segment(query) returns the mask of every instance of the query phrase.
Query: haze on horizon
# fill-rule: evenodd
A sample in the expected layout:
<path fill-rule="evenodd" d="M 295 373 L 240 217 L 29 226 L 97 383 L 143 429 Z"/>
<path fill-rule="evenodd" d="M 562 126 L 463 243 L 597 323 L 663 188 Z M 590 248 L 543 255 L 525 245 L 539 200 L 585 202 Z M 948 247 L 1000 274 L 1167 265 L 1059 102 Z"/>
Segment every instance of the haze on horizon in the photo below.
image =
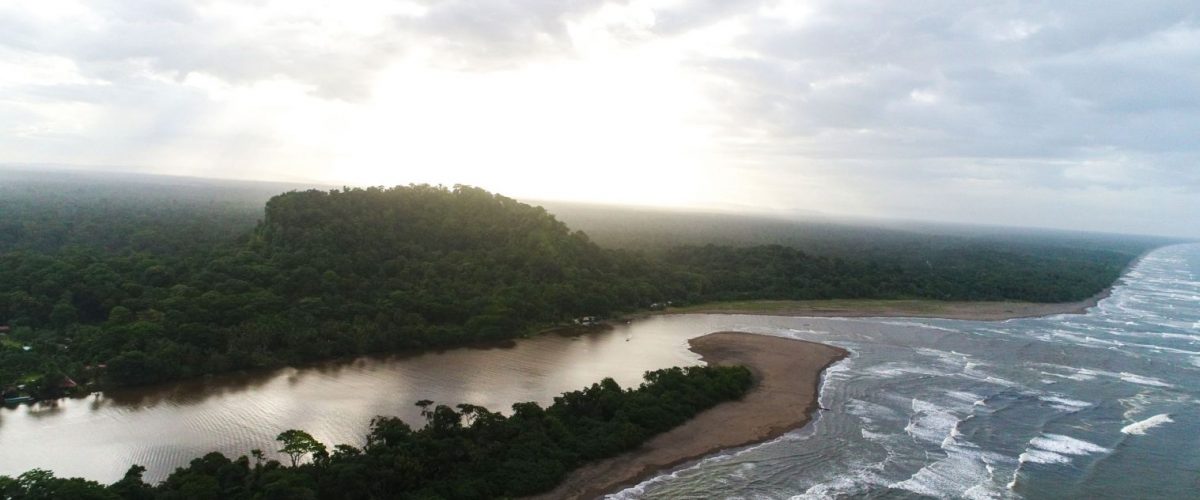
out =
<path fill-rule="evenodd" d="M 13 0 L 0 5 L 0 164 L 60 164 L 191 176 L 363 185 L 430 183 L 475 185 L 515 197 L 778 213 L 819 213 L 1200 237 L 1200 25 L 1195 2 L 1008 2 L 714 1 L 356 1 L 164 2 L 149 0 Z"/>

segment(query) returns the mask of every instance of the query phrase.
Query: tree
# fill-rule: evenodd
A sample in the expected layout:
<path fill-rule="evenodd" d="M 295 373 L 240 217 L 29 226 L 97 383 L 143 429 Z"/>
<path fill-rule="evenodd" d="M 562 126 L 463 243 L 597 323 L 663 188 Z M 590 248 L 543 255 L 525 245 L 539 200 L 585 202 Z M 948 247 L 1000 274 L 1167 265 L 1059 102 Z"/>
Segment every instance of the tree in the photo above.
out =
<path fill-rule="evenodd" d="M 123 353 L 108 361 L 108 375 L 114 382 L 124 385 L 142 385 L 157 382 L 159 378 L 158 369 L 153 359 L 144 352 L 134 350 Z"/>
<path fill-rule="evenodd" d="M 143 477 L 146 468 L 139 465 L 132 465 L 122 479 L 109 486 L 109 490 L 124 499 L 131 500 L 152 500 L 154 496 L 151 486 L 144 482 Z"/>
<path fill-rule="evenodd" d="M 276 438 L 283 446 L 278 452 L 287 454 L 291 460 L 291 464 L 294 468 L 305 455 L 321 453 L 326 451 L 326 446 L 319 442 L 306 432 L 301 430 L 292 429 L 280 433 Z"/>
<path fill-rule="evenodd" d="M 128 323 L 133 317 L 133 313 L 127 308 L 123 306 L 115 306 L 110 310 L 108 319 L 111 323 L 116 325 Z"/>
<path fill-rule="evenodd" d="M 76 308 L 68 301 L 64 299 L 55 304 L 50 315 L 50 321 L 55 327 L 62 328 L 76 321 L 78 317 Z"/>

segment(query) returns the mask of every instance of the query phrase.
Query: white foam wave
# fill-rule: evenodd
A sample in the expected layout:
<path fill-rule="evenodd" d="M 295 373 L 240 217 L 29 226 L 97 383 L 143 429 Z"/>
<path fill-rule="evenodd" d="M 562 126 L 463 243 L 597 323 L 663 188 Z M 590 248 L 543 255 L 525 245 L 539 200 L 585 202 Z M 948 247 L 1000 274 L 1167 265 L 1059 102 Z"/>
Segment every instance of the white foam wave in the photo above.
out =
<path fill-rule="evenodd" d="M 1063 411 L 1077 411 L 1091 406 L 1091 403 L 1057 396 L 1043 396 L 1039 399 L 1046 402 L 1051 403 L 1054 408 Z"/>
<path fill-rule="evenodd" d="M 1069 340 L 1078 344 L 1117 347 L 1123 347 L 1125 344 L 1119 341 L 1096 338 L 1089 335 L 1082 336 L 1077 334 L 1061 330 L 1055 330 L 1051 332 L 1053 337 Z"/>
<path fill-rule="evenodd" d="M 1088 369 L 1082 368 L 1077 370 L 1072 374 L 1067 376 L 1069 378 L 1082 381 L 1092 380 L 1095 379 L 1099 375 L 1103 375 L 1106 373 Z"/>
<path fill-rule="evenodd" d="M 905 480 L 893 483 L 888 487 L 907 490 L 921 495 L 939 498 L 957 497 L 966 498 L 994 498 L 1000 495 L 995 482 L 995 464 L 1012 464 L 1012 459 L 1000 454 L 982 450 L 975 444 L 952 435 L 941 444 L 946 457 L 922 468 Z"/>
<path fill-rule="evenodd" d="M 1080 456 L 1095 453 L 1105 453 L 1110 451 L 1109 449 L 1090 442 L 1068 436 L 1057 434 L 1044 434 L 1029 441 L 1031 445 L 1042 450 L 1068 455 Z"/>
<path fill-rule="evenodd" d="M 1022 384 L 1006 379 L 999 377 L 989 375 L 981 379 L 986 382 L 1002 386 L 1011 387 L 1022 387 Z"/>
<path fill-rule="evenodd" d="M 864 373 L 890 378 L 908 374 L 914 375 L 945 376 L 946 373 L 908 363 L 884 363 L 871 368 Z"/>
<path fill-rule="evenodd" d="M 826 331 L 811 329 L 802 329 L 788 328 L 786 336 L 792 338 L 803 339 L 803 335 L 827 335 L 830 333 Z"/>
<path fill-rule="evenodd" d="M 1070 463 L 1070 458 L 1060 454 L 1048 451 L 1036 449 L 1028 449 L 1019 456 L 1019 462 L 1024 463 L 1028 462 L 1045 464 Z"/>
<path fill-rule="evenodd" d="M 847 357 L 827 368 L 822 372 L 820 385 L 818 393 L 818 403 L 824 408 L 829 404 L 828 399 L 833 397 L 829 390 L 829 385 L 835 380 L 840 379 L 844 376 L 849 373 L 855 358 L 858 355 L 856 351 L 847 347 L 842 347 L 850 351 L 850 356 Z"/>
<path fill-rule="evenodd" d="M 1086 381 L 1095 379 L 1100 373 L 1095 371 L 1083 368 L 1076 368 L 1059 365 L 1045 364 L 1041 365 L 1068 372 L 1066 374 L 1042 371 L 1041 374 L 1079 381 Z"/>
<path fill-rule="evenodd" d="M 1164 332 L 1130 331 L 1114 332 L 1120 335 L 1133 337 L 1171 339 L 1176 340 L 1193 341 L 1197 340 L 1197 336 L 1193 334 L 1184 334 Z M 1193 325 L 1193 328 L 1200 329 L 1200 326 Z"/>
<path fill-rule="evenodd" d="M 751 453 L 762 448 L 773 446 L 785 441 L 793 441 L 799 439 L 798 431 L 792 431 L 777 438 L 730 452 L 726 452 L 705 458 L 688 466 L 670 471 L 647 479 L 637 484 L 605 496 L 605 500 L 630 500 L 642 497 L 651 486 L 683 478 L 689 473 L 717 463 L 727 462 L 747 453 Z"/>
<path fill-rule="evenodd" d="M 1132 435 L 1144 435 L 1148 430 L 1163 424 L 1175 422 L 1171 418 L 1169 414 L 1159 414 L 1128 425 L 1121 429 L 1121 433 Z"/>
<path fill-rule="evenodd" d="M 913 398 L 911 405 L 914 412 L 904 430 L 914 438 L 933 443 L 941 443 L 949 436 L 959 421 L 958 417 L 948 411 L 929 402 Z"/>
<path fill-rule="evenodd" d="M 1093 454 L 1110 452 L 1111 450 L 1094 443 L 1058 434 L 1044 434 L 1031 440 L 1028 447 L 1018 458 L 1018 467 L 1009 485 L 1010 489 L 1014 487 L 1020 471 L 1020 465 L 1027 463 L 1050 464 L 1069 464 L 1073 457 Z"/>
<path fill-rule="evenodd" d="M 791 497 L 793 500 L 824 499 L 843 497 L 852 497 L 861 496 L 865 487 L 872 485 L 879 485 L 886 484 L 886 480 L 870 470 L 861 469 L 850 475 L 838 476 L 827 482 L 816 484 L 810 487 L 802 494 Z"/>
<path fill-rule="evenodd" d="M 864 440 L 875 442 L 890 439 L 893 435 L 884 433 L 874 432 L 870 431 L 864 428 L 860 428 L 860 434 Z"/>
<path fill-rule="evenodd" d="M 848 399 L 845 404 L 846 411 L 867 423 L 873 423 L 880 420 L 897 420 L 905 418 L 900 413 L 893 409 L 886 406 L 871 402 L 857 399 Z"/>
<path fill-rule="evenodd" d="M 1066 375 L 1049 372 L 1041 372 L 1042 374 L 1060 377 L 1075 380 L 1083 381 L 1095 379 L 1099 376 L 1118 378 L 1126 382 L 1147 386 L 1170 388 L 1174 387 L 1173 385 L 1157 378 L 1126 372 L 1115 373 L 1106 371 L 1083 368 L 1072 368 L 1059 365 L 1041 364 L 1041 366 L 1053 367 L 1074 372 Z"/>
<path fill-rule="evenodd" d="M 950 332 L 958 332 L 959 330 L 943 326 L 931 324 L 925 322 L 907 321 L 880 321 L 877 323 L 895 326 L 917 327 L 918 328 L 927 329 Z"/>
<path fill-rule="evenodd" d="M 1169 388 L 1174 387 L 1173 385 L 1156 378 L 1139 375 L 1127 372 L 1120 372 L 1119 377 L 1124 381 L 1141 385 Z"/>

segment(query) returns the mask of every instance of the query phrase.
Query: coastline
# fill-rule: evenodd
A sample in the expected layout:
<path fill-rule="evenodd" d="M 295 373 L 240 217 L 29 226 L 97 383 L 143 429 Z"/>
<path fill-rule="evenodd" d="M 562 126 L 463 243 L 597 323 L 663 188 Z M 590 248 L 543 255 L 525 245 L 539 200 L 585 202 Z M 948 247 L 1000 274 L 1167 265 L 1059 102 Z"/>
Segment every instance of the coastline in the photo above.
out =
<path fill-rule="evenodd" d="M 705 457 L 721 450 L 735 448 L 765 441 L 807 424 L 818 407 L 819 387 L 823 370 L 850 355 L 846 350 L 824 344 L 738 332 L 718 332 L 690 339 L 691 350 L 701 355 L 702 360 L 711 365 L 745 365 L 753 372 L 756 384 L 741 400 L 723 403 L 707 410 L 680 426 L 656 436 L 634 451 L 586 465 L 574 471 L 552 491 L 530 498 L 541 499 L 585 499 L 594 498 L 637 483 L 673 467 Z"/>
<path fill-rule="evenodd" d="M 1014 301 L 944 301 L 921 299 L 897 299 L 891 300 L 857 299 L 803 300 L 761 300 L 720 302 L 680 307 L 630 317 L 634 319 L 663 314 L 718 314 L 805 317 L 878 318 L 928 318 L 979 321 L 1001 321 L 1024 318 L 1033 318 L 1064 314 L 1083 314 L 1111 295 L 1114 289 L 1123 284 L 1127 274 L 1149 254 L 1163 247 L 1149 248 L 1128 262 L 1115 281 L 1092 297 L 1075 302 L 1041 303 Z"/>
<path fill-rule="evenodd" d="M 1062 314 L 1083 314 L 1111 294 L 1112 286 L 1098 294 L 1082 301 L 1061 303 L 1041 303 L 1006 301 L 961 301 L 845 299 L 792 301 L 772 300 L 714 303 L 668 309 L 658 314 L 725 314 L 803 317 L 884 318 L 896 317 L 949 319 L 979 321 L 1001 321 L 1013 319 L 1039 317 Z"/>

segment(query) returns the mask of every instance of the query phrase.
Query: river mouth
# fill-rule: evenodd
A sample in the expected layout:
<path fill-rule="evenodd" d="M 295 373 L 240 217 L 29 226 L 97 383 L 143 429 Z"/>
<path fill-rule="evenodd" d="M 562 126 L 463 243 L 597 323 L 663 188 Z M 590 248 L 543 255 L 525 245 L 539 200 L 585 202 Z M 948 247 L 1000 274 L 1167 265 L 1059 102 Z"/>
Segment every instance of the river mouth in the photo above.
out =
<path fill-rule="evenodd" d="M 817 420 L 772 442 L 713 457 L 659 476 L 618 494 L 628 498 L 672 498 L 720 493 L 780 499 L 801 494 L 843 496 L 1186 498 L 1195 493 L 1194 470 L 1200 468 L 1200 446 L 1195 446 L 1194 429 L 1200 428 L 1200 279 L 1200 245 L 1168 247 L 1147 255 L 1109 296 L 1086 314 L 987 322 L 924 319 L 808 318 L 700 314 L 651 316 L 602 332 L 576 337 L 545 335 L 523 340 L 506 349 L 460 349 L 395 357 L 369 358 L 317 366 L 61 401 L 54 407 L 28 406 L 0 410 L 0 474 L 12 475 L 36 467 L 107 482 L 118 479 L 133 462 L 148 467 L 151 481 L 213 449 L 235 457 L 254 448 L 275 450 L 274 435 L 287 428 L 305 429 L 327 444 L 361 444 L 369 420 L 376 415 L 397 415 L 413 423 L 421 421 L 413 402 L 425 398 L 448 404 L 466 402 L 504 411 L 517 401 L 551 402 L 553 396 L 611 376 L 624 386 L 638 383 L 644 370 L 701 363 L 686 340 L 716 331 L 735 330 L 825 343 L 849 350 L 853 355 L 826 372 Z"/>

